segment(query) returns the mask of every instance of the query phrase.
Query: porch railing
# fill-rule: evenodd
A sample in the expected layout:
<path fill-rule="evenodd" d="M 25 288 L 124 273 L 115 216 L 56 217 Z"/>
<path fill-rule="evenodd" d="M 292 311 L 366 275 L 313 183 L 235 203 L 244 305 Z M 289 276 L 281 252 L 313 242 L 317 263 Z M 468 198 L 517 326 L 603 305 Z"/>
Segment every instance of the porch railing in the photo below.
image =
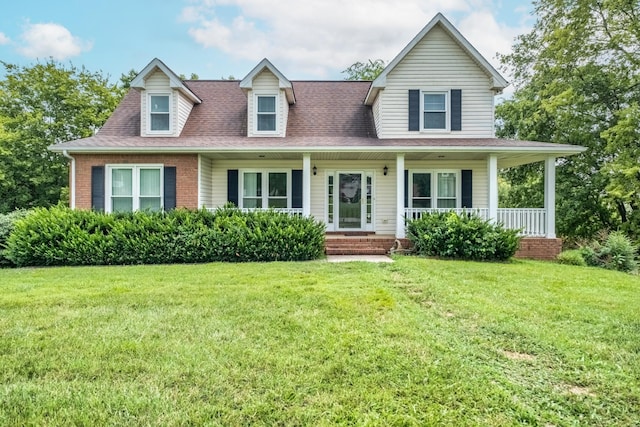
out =
<path fill-rule="evenodd" d="M 526 236 L 535 236 L 540 237 L 546 235 L 546 210 L 535 208 L 502 208 L 497 210 L 497 221 L 503 224 L 506 229 L 521 229 L 521 235 Z M 485 220 L 489 219 L 489 210 L 486 208 L 459 208 L 455 209 L 439 208 L 405 208 L 405 219 L 417 219 L 426 213 L 438 213 L 455 212 L 458 214 L 474 214 Z"/>
<path fill-rule="evenodd" d="M 303 215 L 303 208 L 243 208 L 239 210 L 243 212 L 260 211 L 269 211 L 269 210 L 281 213 L 292 215 Z M 213 212 L 218 208 L 207 208 L 208 211 Z"/>

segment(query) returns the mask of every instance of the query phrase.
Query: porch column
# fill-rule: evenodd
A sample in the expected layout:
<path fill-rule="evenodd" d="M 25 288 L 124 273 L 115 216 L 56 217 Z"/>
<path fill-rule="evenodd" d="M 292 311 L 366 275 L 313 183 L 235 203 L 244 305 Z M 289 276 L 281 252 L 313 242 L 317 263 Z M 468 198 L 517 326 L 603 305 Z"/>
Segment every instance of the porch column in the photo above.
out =
<path fill-rule="evenodd" d="M 549 156 L 545 161 L 544 193 L 544 205 L 546 213 L 546 222 L 545 226 L 547 238 L 556 238 L 555 227 L 555 180 L 556 182 L 555 173 L 555 162 L 556 160 L 554 156 Z"/>
<path fill-rule="evenodd" d="M 498 218 L 498 177 L 497 156 L 494 154 L 490 154 L 488 158 L 487 170 L 488 178 L 488 216 L 491 221 L 497 222 Z"/>
<path fill-rule="evenodd" d="M 405 220 L 404 211 L 405 207 L 404 205 L 405 183 L 404 179 L 405 163 L 405 158 L 404 154 L 397 154 L 396 163 L 396 209 L 397 213 L 396 218 L 396 238 L 405 238 Z"/>
<path fill-rule="evenodd" d="M 311 215 L 310 204 L 311 206 L 311 162 L 309 153 L 305 153 L 303 156 L 303 171 L 302 175 L 303 179 L 302 186 L 303 186 L 302 197 L 302 212 L 303 216 L 307 217 Z"/>

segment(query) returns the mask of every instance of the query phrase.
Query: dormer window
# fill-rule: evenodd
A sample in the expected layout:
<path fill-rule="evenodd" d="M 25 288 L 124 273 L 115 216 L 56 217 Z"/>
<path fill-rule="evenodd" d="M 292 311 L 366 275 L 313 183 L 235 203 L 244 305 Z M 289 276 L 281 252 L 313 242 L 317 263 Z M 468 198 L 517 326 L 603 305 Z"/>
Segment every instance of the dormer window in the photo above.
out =
<path fill-rule="evenodd" d="M 423 129 L 428 130 L 447 130 L 447 96 L 445 92 L 439 93 L 430 92 L 426 93 L 423 93 Z"/>
<path fill-rule="evenodd" d="M 149 131 L 152 133 L 169 133 L 171 129 L 170 111 L 171 97 L 169 94 L 151 94 L 149 97 L 149 110 L 150 114 L 149 121 Z"/>
<path fill-rule="evenodd" d="M 256 131 L 258 132 L 273 133 L 277 131 L 277 119 L 276 117 L 277 95 L 256 95 L 256 106 L 257 104 L 256 113 Z"/>

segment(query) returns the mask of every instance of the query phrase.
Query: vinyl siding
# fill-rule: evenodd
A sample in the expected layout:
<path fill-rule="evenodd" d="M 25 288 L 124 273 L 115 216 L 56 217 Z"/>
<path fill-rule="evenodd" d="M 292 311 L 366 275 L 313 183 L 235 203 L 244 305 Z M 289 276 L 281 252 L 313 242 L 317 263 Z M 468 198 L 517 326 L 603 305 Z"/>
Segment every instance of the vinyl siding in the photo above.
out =
<path fill-rule="evenodd" d="M 253 137 L 284 137 L 286 134 L 286 126 L 288 117 L 289 107 L 284 91 L 279 88 L 279 79 L 268 70 L 264 70 L 254 78 L 252 85 L 252 89 L 248 94 L 248 113 L 247 117 L 248 123 L 248 136 Z M 277 114 L 276 134 L 271 133 L 267 134 L 259 133 L 255 131 L 255 118 L 256 116 L 255 95 L 278 95 Z"/>
<path fill-rule="evenodd" d="M 381 99 L 383 95 L 384 91 L 381 91 L 378 96 L 375 100 L 372 106 L 372 110 L 373 114 L 376 133 L 376 135 L 380 135 L 381 130 L 380 126 L 382 121 L 380 103 L 381 105 Z"/>
<path fill-rule="evenodd" d="M 428 137 L 447 138 L 474 137 L 494 137 L 493 106 L 494 93 L 490 89 L 491 79 L 441 27 L 436 26 L 423 38 L 387 76 L 386 88 L 379 93 L 380 111 L 377 125 L 379 138 L 403 138 Z M 408 92 L 411 88 L 426 91 L 448 91 L 452 89 L 462 89 L 462 131 L 452 132 L 408 132 Z"/>
<path fill-rule="evenodd" d="M 212 165 L 212 161 L 199 155 L 199 163 L 198 167 L 199 177 L 198 206 L 200 207 L 205 206 L 207 207 L 212 206 L 213 188 Z"/>
<path fill-rule="evenodd" d="M 146 79 L 145 86 L 145 90 L 141 92 L 141 135 L 154 136 L 179 136 L 188 118 L 194 104 L 178 91 L 171 88 L 169 79 L 161 70 L 156 70 Z M 148 96 L 154 93 L 170 94 L 171 134 L 152 134 L 148 132 L 149 126 Z"/>
<path fill-rule="evenodd" d="M 177 111 L 175 115 L 174 114 L 176 124 L 174 128 L 174 134 L 179 137 L 184 127 L 193 107 L 193 103 L 184 95 L 180 91 L 174 90 L 174 96 L 177 100 L 178 103 L 174 102 Z"/>

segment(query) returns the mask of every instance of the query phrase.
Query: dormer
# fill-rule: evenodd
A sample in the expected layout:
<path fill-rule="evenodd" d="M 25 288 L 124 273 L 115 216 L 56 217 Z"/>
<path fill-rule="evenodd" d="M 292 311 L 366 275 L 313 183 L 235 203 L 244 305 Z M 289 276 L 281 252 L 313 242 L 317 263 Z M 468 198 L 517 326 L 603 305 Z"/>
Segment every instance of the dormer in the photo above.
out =
<path fill-rule="evenodd" d="M 378 138 L 494 138 L 494 97 L 509 84 L 443 15 L 438 13 L 389 64 L 377 78 L 372 82 L 364 102 L 372 108 Z"/>
<path fill-rule="evenodd" d="M 240 83 L 240 87 L 247 96 L 247 137 L 285 137 L 289 110 L 289 106 L 295 104 L 295 97 L 291 82 L 269 61 L 265 57 Z"/>
<path fill-rule="evenodd" d="M 179 137 L 194 105 L 203 102 L 184 83 L 181 79 L 160 60 L 155 58 L 132 80 L 130 87 L 140 89 L 141 95 L 141 124 L 140 135 L 144 137 Z"/>

